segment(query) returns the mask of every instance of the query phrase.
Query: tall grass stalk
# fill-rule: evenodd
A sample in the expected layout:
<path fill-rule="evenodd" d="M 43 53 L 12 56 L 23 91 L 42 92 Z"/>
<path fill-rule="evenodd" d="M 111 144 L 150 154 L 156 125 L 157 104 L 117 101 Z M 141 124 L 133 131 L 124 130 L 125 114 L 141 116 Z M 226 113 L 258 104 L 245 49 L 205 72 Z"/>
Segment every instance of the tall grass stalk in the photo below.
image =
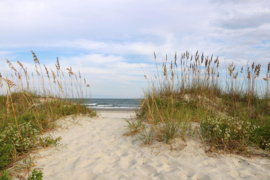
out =
<path fill-rule="evenodd" d="M 239 120 L 238 124 L 247 124 L 251 123 L 251 126 L 244 125 L 244 129 L 238 129 L 239 134 L 230 137 L 224 147 L 228 149 L 236 149 L 240 146 L 245 146 L 250 143 L 257 143 L 258 146 L 263 147 L 259 144 L 266 144 L 270 143 L 270 134 L 264 132 L 270 123 L 270 115 L 269 82 L 270 62 L 268 65 L 265 78 L 260 78 L 261 74 L 261 64 L 255 64 L 243 66 L 239 69 L 231 62 L 226 69 L 220 69 L 220 62 L 218 57 L 205 56 L 203 52 L 200 56 L 198 51 L 192 56 L 187 50 L 178 58 L 176 52 L 173 60 L 169 60 L 166 54 L 165 62 L 157 62 L 155 52 L 154 57 L 156 64 L 156 73 L 144 76 L 148 83 L 148 87 L 145 91 L 144 100 L 141 105 L 139 118 L 144 119 L 145 123 L 150 124 L 153 130 L 152 138 L 169 143 L 170 139 L 176 136 L 180 136 L 185 139 L 186 124 L 191 121 L 195 121 L 199 123 L 204 123 L 203 128 L 213 132 L 213 128 L 211 124 L 206 125 L 206 119 L 223 117 L 224 118 L 236 118 Z M 220 137 L 220 141 L 215 141 L 217 147 L 220 147 L 218 143 L 220 142 L 224 143 L 225 130 L 236 126 L 227 126 L 219 124 L 226 129 L 222 129 L 223 133 Z M 244 136 L 240 144 L 240 139 L 237 139 L 241 131 L 248 132 L 249 135 Z M 255 140 L 251 138 L 251 134 L 257 132 Z M 205 134 L 203 135 L 208 140 L 215 137 L 210 137 Z M 227 122 L 222 120 L 217 122 L 222 123 Z M 259 128 L 251 128 L 253 126 Z M 262 135 L 260 138 L 258 134 Z M 259 84 L 261 85 L 259 90 Z"/>
<path fill-rule="evenodd" d="M 41 140 L 37 135 L 49 131 L 54 128 L 55 128 L 57 119 L 74 114 L 78 115 L 83 114 L 87 114 L 94 116 L 95 112 L 85 106 L 82 101 L 76 102 L 70 102 L 67 98 L 73 96 L 73 89 L 75 89 L 78 98 L 82 99 L 86 97 L 87 91 L 83 93 L 83 85 L 86 89 L 90 86 L 87 84 L 83 84 L 77 79 L 77 75 L 72 72 L 72 67 L 68 68 L 69 79 L 65 79 L 64 73 L 60 68 L 60 64 L 57 57 L 56 70 L 50 67 L 50 72 L 44 63 L 42 67 L 35 53 L 31 51 L 34 59 L 36 75 L 24 66 L 22 62 L 17 61 L 17 65 L 21 68 L 17 70 L 11 61 L 7 60 L 7 63 L 12 72 L 6 73 L 6 78 L 3 78 L 2 73 L 0 73 L 0 151 L 0 170 L 8 166 L 9 164 L 22 158 L 32 149 L 40 145 L 44 146 L 44 143 L 50 143 L 55 140 L 49 139 Z M 70 85 L 65 84 L 62 82 L 71 81 Z M 22 78 L 21 74 L 24 74 L 24 78 Z M 80 72 L 78 77 L 81 78 Z M 10 114 L 12 110 L 13 115 Z"/>

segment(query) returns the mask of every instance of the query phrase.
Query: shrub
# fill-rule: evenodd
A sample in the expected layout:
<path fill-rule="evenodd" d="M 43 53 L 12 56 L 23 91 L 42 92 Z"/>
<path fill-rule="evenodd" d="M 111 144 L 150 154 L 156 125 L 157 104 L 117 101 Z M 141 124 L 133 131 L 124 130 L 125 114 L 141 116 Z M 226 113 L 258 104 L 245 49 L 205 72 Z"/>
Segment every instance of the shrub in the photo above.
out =
<path fill-rule="evenodd" d="M 219 149 L 228 150 L 233 150 L 237 149 L 240 150 L 244 150 L 246 146 L 251 142 L 249 140 L 253 132 L 259 128 L 259 127 L 255 125 L 252 125 L 251 122 L 247 121 L 240 120 L 239 118 L 227 117 L 218 117 L 214 118 L 208 117 L 206 119 L 201 122 L 200 126 L 203 137 L 211 144 L 211 148 L 215 147 Z"/>
<path fill-rule="evenodd" d="M 270 150 L 270 120 L 267 121 L 259 127 L 256 129 L 255 129 L 250 138 L 250 140 L 256 144 L 261 148 L 263 149 Z"/>
<path fill-rule="evenodd" d="M 29 179 L 27 180 L 42 180 L 43 176 L 43 172 L 39 170 L 34 169 L 32 172 L 31 176 L 27 178 Z"/>
<path fill-rule="evenodd" d="M 22 151 L 34 146 L 35 142 L 34 143 L 37 134 L 39 131 L 34 128 L 33 127 L 30 122 L 26 123 L 23 123 L 19 125 L 20 133 L 19 133 L 15 124 L 9 124 L 5 129 L 0 135 L 0 146 L 7 144 L 12 144 L 15 146 L 16 150 Z"/>

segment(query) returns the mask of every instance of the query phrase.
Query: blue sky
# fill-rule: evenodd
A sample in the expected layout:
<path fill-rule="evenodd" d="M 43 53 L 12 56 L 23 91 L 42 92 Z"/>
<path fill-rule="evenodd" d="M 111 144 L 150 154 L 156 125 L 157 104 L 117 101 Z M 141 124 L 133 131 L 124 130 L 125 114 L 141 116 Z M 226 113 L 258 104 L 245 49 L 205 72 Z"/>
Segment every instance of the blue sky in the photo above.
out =
<path fill-rule="evenodd" d="M 245 65 L 247 61 L 261 63 L 263 68 L 270 60 L 270 0 L 159 0 L 80 0 L 43 0 L 0 0 L 0 58 L 1 62 L 0 72 L 8 71 L 4 60 L 8 59 L 13 62 L 18 61 L 30 65 L 34 65 L 30 51 L 33 50 L 37 55 L 41 63 L 53 68 L 58 56 L 63 70 L 72 65 L 74 71 L 80 70 L 90 84 L 93 97 L 132 98 L 142 96 L 142 90 L 147 84 L 143 78 L 144 72 L 150 72 L 154 65 L 153 51 L 157 52 L 157 59 L 162 61 L 167 53 L 171 59 L 175 52 L 181 53 L 187 50 L 194 54 L 198 50 L 208 55 L 219 56 L 222 62 L 227 63 L 233 61 L 238 65 Z"/>

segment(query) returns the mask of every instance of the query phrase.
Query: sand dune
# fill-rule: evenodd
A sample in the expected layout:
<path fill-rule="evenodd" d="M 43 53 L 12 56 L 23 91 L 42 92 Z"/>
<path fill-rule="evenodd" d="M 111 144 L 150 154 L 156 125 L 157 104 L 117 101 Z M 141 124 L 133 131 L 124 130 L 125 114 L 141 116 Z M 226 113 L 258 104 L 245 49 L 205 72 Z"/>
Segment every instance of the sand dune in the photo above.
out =
<path fill-rule="evenodd" d="M 159 179 L 171 179 L 169 180 L 183 179 L 206 180 L 211 179 L 215 180 L 224 179 L 270 179 L 270 161 L 266 158 L 246 158 L 241 156 L 231 155 L 219 155 L 216 157 L 210 157 L 206 155 L 202 146 L 199 142 L 191 138 L 187 140 L 187 146 L 179 150 L 177 147 L 172 150 L 172 146 L 160 143 L 156 143 L 151 146 L 142 146 L 140 141 L 134 141 L 134 137 L 127 137 L 122 135 L 128 130 L 127 125 L 124 119 L 128 119 L 132 115 L 136 115 L 132 112 L 99 112 L 100 117 L 92 118 L 81 117 L 79 124 L 70 127 L 66 129 L 53 132 L 54 137 L 62 136 L 62 144 L 66 145 L 55 150 L 55 148 L 50 148 L 40 151 L 40 155 L 32 155 L 37 157 L 35 160 L 35 168 L 43 169 L 44 179 L 57 180 L 57 179 L 66 180 L 89 180 L 94 179 L 98 180 L 105 179 L 132 179 L 136 180 Z"/>

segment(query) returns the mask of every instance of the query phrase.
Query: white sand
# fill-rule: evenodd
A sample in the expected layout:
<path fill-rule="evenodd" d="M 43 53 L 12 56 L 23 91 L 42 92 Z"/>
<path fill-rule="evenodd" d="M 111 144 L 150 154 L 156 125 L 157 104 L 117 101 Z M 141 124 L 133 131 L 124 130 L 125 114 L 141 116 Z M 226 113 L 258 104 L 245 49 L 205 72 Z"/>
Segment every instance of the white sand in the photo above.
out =
<path fill-rule="evenodd" d="M 96 118 L 84 118 L 80 121 L 81 125 L 75 125 L 65 130 L 58 130 L 53 133 L 54 137 L 62 136 L 61 143 L 67 146 L 56 151 L 55 148 L 49 148 L 40 152 L 41 157 L 35 159 L 35 168 L 41 168 L 44 174 L 44 179 L 55 180 L 59 179 L 64 180 L 89 180 L 94 179 L 98 180 L 105 179 L 132 179 L 136 180 L 151 179 L 168 179 L 172 180 L 185 179 L 203 180 L 210 179 L 217 180 L 222 179 L 226 180 L 233 179 L 270 179 L 270 160 L 266 158 L 246 158 L 241 156 L 231 155 L 219 155 L 216 157 L 210 157 L 206 155 L 202 146 L 199 142 L 191 139 L 187 139 L 187 146 L 182 150 L 171 150 L 171 146 L 157 143 L 151 147 L 147 146 L 142 146 L 140 141 L 133 142 L 134 138 L 123 136 L 124 133 L 128 131 L 127 124 L 124 120 L 135 114 L 131 112 L 99 112 L 100 117 Z"/>

